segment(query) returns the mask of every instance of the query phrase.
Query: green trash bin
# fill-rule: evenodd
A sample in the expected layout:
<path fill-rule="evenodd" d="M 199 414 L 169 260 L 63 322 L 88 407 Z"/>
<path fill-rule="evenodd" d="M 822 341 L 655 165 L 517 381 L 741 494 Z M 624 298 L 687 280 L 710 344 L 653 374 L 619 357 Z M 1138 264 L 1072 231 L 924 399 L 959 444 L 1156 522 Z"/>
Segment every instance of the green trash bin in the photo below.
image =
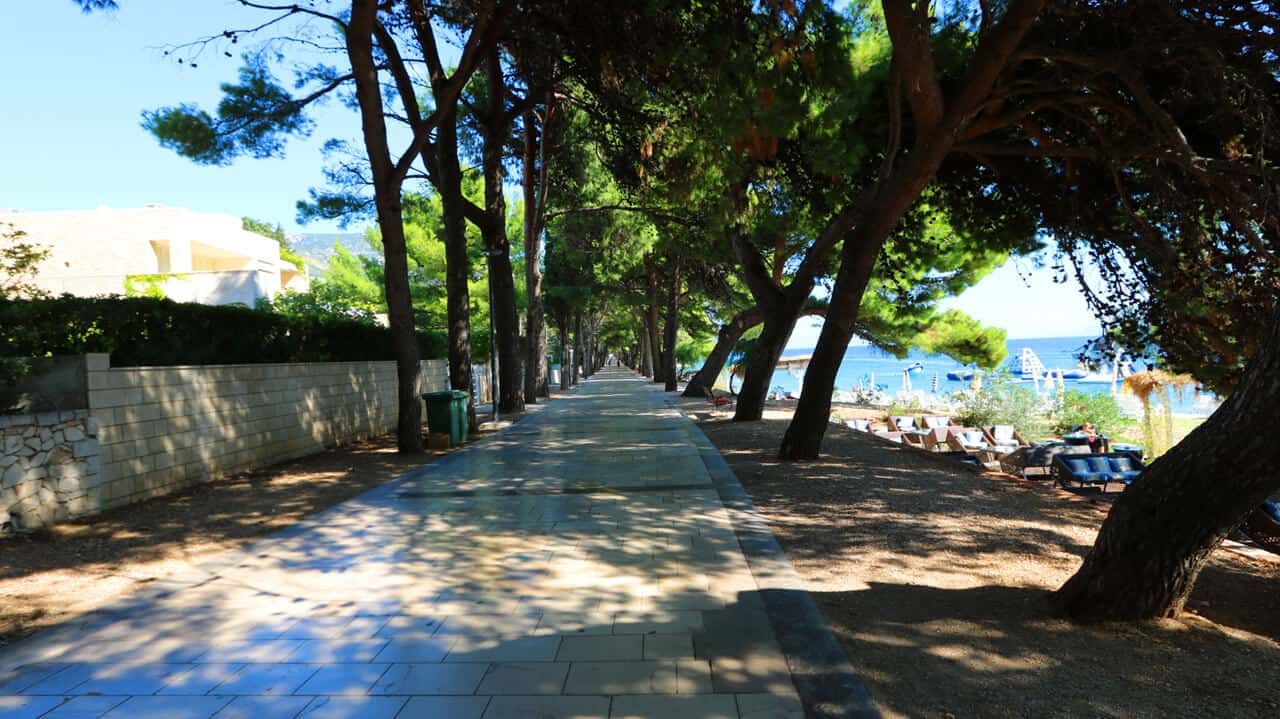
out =
<path fill-rule="evenodd" d="M 427 407 L 427 419 L 429 431 L 433 433 L 446 433 L 450 435 L 451 446 L 458 446 L 467 439 L 466 401 L 467 392 L 450 390 L 438 392 L 427 393 L 423 395 Z"/>
<path fill-rule="evenodd" d="M 468 392 L 457 390 L 451 390 L 453 396 L 452 405 L 452 418 L 456 427 L 457 435 L 462 443 L 468 440 L 468 415 L 467 411 L 468 399 Z"/>

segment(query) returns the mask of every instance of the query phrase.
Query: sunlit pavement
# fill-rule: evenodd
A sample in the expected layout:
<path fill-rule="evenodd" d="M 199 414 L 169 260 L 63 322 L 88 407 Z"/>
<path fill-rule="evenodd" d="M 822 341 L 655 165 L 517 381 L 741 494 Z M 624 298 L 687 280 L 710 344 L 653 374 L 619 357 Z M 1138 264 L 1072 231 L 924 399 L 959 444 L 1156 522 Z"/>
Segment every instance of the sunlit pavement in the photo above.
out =
<path fill-rule="evenodd" d="M 803 717 L 804 712 L 758 587 L 695 440 L 697 427 L 665 403 L 662 393 L 624 370 L 611 368 L 498 435 L 232 554 L 215 565 L 196 566 L 183 578 L 0 651 L 0 717 L 310 717 L 586 718 L 591 717 Z"/>

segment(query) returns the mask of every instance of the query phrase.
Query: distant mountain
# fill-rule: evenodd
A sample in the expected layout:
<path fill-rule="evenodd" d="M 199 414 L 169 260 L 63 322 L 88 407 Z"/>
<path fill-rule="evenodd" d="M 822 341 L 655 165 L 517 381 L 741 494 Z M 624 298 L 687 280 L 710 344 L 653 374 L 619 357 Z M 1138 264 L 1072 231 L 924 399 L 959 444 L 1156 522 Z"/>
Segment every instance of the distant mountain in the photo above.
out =
<path fill-rule="evenodd" d="M 371 249 L 365 241 L 362 233 L 290 233 L 288 236 L 294 251 L 305 258 L 313 276 L 320 276 L 327 267 L 330 259 L 336 254 L 334 248 L 335 244 L 339 244 L 356 256 L 378 257 L 378 253 Z"/>

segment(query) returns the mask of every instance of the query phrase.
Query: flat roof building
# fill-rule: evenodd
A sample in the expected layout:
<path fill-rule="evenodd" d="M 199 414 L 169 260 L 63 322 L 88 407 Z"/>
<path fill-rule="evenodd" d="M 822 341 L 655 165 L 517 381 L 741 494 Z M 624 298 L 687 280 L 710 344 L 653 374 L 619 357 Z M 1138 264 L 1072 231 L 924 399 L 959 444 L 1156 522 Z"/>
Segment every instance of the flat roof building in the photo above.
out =
<path fill-rule="evenodd" d="M 70 294 L 80 296 L 162 294 L 174 300 L 218 305 L 238 303 L 253 306 L 258 299 L 270 299 L 283 290 L 305 291 L 310 283 L 304 270 L 281 258 L 279 242 L 243 229 L 240 217 L 155 205 L 139 208 L 119 209 L 104 207 L 93 210 L 38 212 L 0 211 L 0 232 L 10 225 L 26 234 L 24 240 L 48 250 L 51 254 L 40 264 L 34 284 L 53 294 Z"/>

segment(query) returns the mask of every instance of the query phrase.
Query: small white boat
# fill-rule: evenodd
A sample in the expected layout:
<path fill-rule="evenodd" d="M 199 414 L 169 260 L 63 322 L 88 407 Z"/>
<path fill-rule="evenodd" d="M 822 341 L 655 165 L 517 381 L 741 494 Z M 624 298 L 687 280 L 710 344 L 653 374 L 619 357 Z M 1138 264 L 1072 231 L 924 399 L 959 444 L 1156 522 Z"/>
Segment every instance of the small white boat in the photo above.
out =
<path fill-rule="evenodd" d="M 922 372 L 924 368 L 923 364 L 920 362 L 915 362 L 915 363 L 908 365 L 904 368 L 904 371 L 913 374 L 918 374 Z"/>

